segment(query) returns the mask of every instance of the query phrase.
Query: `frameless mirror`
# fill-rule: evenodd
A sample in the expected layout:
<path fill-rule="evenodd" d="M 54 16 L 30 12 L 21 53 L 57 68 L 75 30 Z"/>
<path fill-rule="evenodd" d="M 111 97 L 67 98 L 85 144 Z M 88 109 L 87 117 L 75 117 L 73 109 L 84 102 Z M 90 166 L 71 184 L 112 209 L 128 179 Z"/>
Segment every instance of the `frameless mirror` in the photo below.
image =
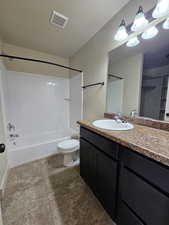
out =
<path fill-rule="evenodd" d="M 137 46 L 133 47 L 129 47 L 125 44 L 113 50 L 109 54 L 108 76 L 107 89 L 107 98 L 106 111 L 112 113 L 118 113 L 120 112 L 127 116 L 131 115 L 131 112 L 136 112 L 140 116 L 147 117 L 159 120 L 164 120 L 169 121 L 169 91 L 168 87 L 169 67 L 169 30 L 163 29 L 162 24 L 158 24 L 156 27 L 159 31 L 157 35 L 153 38 L 146 40 L 142 39 L 141 35 L 137 37 L 140 42 Z"/>

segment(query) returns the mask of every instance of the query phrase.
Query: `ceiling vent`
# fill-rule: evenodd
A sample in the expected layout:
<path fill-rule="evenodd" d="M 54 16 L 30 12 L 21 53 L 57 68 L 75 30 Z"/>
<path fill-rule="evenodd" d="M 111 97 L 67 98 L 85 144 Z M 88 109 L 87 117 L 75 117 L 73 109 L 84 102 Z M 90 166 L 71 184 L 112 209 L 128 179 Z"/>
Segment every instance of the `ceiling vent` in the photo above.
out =
<path fill-rule="evenodd" d="M 53 10 L 51 14 L 50 21 L 51 24 L 54 25 L 59 28 L 63 28 L 61 29 L 65 28 L 66 25 L 68 21 L 68 17 L 65 16 L 59 13 L 54 10 Z"/>

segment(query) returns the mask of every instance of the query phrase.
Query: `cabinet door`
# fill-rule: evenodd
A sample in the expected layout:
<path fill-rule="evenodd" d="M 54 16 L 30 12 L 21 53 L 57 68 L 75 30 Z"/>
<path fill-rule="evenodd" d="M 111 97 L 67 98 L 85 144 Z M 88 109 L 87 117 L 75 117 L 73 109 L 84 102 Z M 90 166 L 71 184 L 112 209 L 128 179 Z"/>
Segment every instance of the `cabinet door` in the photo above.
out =
<path fill-rule="evenodd" d="M 117 192 L 117 162 L 113 160 L 104 154 L 104 153 L 97 151 L 96 163 L 97 173 L 97 177 L 96 175 L 97 181 L 97 191 L 99 199 L 105 209 L 114 220 L 115 216 L 115 211 Z"/>
<path fill-rule="evenodd" d="M 124 151 L 121 153 L 122 159 L 122 167 L 120 175 L 120 188 L 119 195 L 122 202 L 141 220 L 143 224 L 152 225 L 169 225 L 169 193 L 168 189 L 169 185 L 168 181 L 169 175 L 169 170 L 165 167 L 154 161 L 149 159 L 142 155 L 131 151 L 123 147 L 120 149 Z M 124 214 L 127 219 L 131 216 L 127 215 L 129 211 L 121 209 L 119 205 L 118 221 L 122 221 L 119 225 L 123 223 Z"/>
<path fill-rule="evenodd" d="M 117 224 L 120 225 L 143 225 L 142 221 L 140 221 L 140 220 L 127 206 L 124 202 L 120 201 L 119 204 L 118 217 Z"/>
<path fill-rule="evenodd" d="M 121 195 L 122 201 L 126 203 L 138 216 L 140 218 L 144 221 L 145 224 L 150 225 L 168 225 L 169 223 L 169 200 L 168 196 L 167 196 L 155 187 L 137 175 L 127 168 L 124 168 L 122 174 L 121 191 L 122 189 Z"/>
<path fill-rule="evenodd" d="M 95 147 L 83 139 L 81 137 L 80 142 L 80 172 L 81 176 L 85 181 L 91 188 L 94 192 L 96 189 L 96 151 Z"/>

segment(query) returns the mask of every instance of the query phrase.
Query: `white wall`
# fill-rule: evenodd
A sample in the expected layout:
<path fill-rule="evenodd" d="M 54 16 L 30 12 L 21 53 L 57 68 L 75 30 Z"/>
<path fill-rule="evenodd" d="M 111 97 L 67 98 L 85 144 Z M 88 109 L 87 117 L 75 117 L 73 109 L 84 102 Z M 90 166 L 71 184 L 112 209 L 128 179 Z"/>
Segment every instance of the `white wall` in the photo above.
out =
<path fill-rule="evenodd" d="M 20 135 L 20 137 L 31 139 L 32 137 L 37 138 L 44 137 L 49 134 L 55 132 L 59 134 L 63 134 L 65 129 L 69 128 L 69 102 L 65 101 L 64 98 L 69 98 L 69 79 L 67 78 L 50 76 L 33 74 L 28 73 L 8 71 L 6 74 L 6 102 L 7 120 L 16 126 L 16 133 Z M 50 85 L 51 81 L 55 86 Z"/>
<path fill-rule="evenodd" d="M 124 78 L 124 86 L 123 97 L 122 112 L 126 115 L 130 115 L 130 112 L 134 110 L 138 113 L 139 113 L 140 109 L 140 96 L 141 92 L 142 76 L 143 62 L 143 58 L 142 54 L 138 54 L 138 55 L 133 56 L 120 61 L 113 64 L 110 64 L 109 68 L 109 72 L 113 74 L 120 74 L 120 76 Z"/>
<path fill-rule="evenodd" d="M 77 129 L 78 127 L 76 122 L 82 119 L 82 90 L 81 86 L 82 82 L 82 78 L 83 78 L 81 73 L 75 75 L 70 77 L 70 127 L 76 130 L 79 130 Z"/>
<path fill-rule="evenodd" d="M 4 100 L 4 96 L 2 84 L 2 74 L 4 73 L 5 69 L 5 67 L 2 60 L 0 58 L 0 142 L 2 142 L 6 144 L 6 136 L 5 121 L 5 117 Z M 0 154 L 0 192 L 3 187 L 3 183 L 6 175 L 7 173 L 8 168 L 7 153 L 7 148 L 6 151 L 4 153 Z M 0 40 L 0 52 L 1 54 L 2 47 L 2 43 Z"/>
<path fill-rule="evenodd" d="M 2 71 L 0 68 L 0 143 L 2 143 L 6 144 L 6 140 L 5 125 L 5 121 L 3 100 L 3 96 L 2 81 Z M 0 154 L 0 193 L 1 195 L 1 190 L 3 187 L 4 177 L 7 171 L 8 166 L 7 157 L 7 147 L 5 152 Z"/>
<path fill-rule="evenodd" d="M 156 3 L 156 0 L 132 0 L 115 16 L 91 39 L 70 59 L 70 65 L 76 67 L 81 68 L 84 73 L 84 83 L 87 84 L 104 81 L 106 84 L 107 80 L 108 58 L 108 52 L 112 50 L 115 43 L 113 39 L 118 26 L 122 19 L 125 18 L 127 23 L 128 24 L 132 22 L 138 9 L 139 5 L 142 5 L 145 11 L 147 11 L 153 7 Z M 93 119 L 97 118 L 102 117 L 105 111 L 106 105 L 106 85 L 102 87 L 97 87 L 89 88 L 84 91 L 84 119 Z"/>

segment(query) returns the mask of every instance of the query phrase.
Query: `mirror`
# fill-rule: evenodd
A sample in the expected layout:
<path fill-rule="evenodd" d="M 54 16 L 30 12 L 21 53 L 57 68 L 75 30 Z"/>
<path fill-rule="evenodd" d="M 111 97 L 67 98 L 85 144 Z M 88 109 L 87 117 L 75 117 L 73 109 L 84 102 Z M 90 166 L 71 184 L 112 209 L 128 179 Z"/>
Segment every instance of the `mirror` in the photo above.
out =
<path fill-rule="evenodd" d="M 169 90 L 168 86 L 169 68 L 169 30 L 164 30 L 161 23 L 155 27 L 159 30 L 158 35 L 153 38 L 146 40 L 142 39 L 141 35 L 137 37 L 139 38 L 140 44 L 134 47 L 127 47 L 125 44 L 113 50 L 109 54 L 109 56 L 107 91 L 106 112 L 111 113 L 118 113 L 120 112 L 124 115 L 129 116 L 132 112 L 136 112 L 137 115 L 154 119 L 160 120 L 164 120 L 169 121 Z"/>

